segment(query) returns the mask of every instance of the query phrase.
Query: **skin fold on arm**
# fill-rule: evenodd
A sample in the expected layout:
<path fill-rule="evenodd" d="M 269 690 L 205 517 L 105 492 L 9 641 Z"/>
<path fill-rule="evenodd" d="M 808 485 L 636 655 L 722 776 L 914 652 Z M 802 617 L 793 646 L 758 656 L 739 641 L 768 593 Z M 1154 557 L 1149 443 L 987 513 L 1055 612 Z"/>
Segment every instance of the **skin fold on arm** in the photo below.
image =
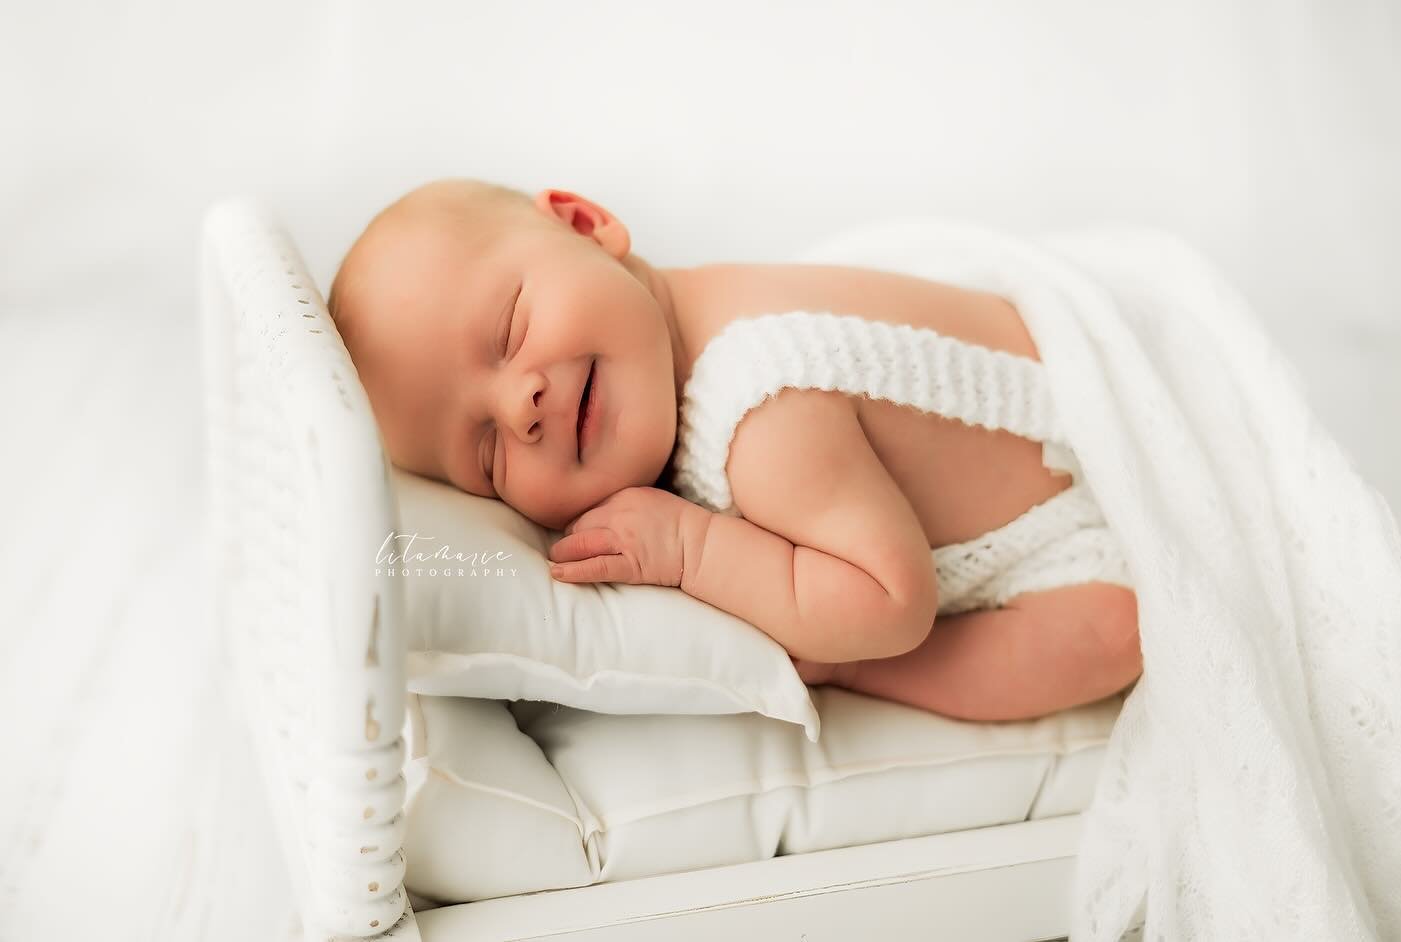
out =
<path fill-rule="evenodd" d="M 849 562 L 810 547 L 800 546 L 743 518 L 711 513 L 698 507 L 687 543 L 687 563 L 681 587 L 688 594 L 747 620 L 778 641 L 791 654 L 816 660 L 839 661 L 888 657 L 908 651 L 928 633 L 932 617 L 922 599 L 911 599 Z"/>

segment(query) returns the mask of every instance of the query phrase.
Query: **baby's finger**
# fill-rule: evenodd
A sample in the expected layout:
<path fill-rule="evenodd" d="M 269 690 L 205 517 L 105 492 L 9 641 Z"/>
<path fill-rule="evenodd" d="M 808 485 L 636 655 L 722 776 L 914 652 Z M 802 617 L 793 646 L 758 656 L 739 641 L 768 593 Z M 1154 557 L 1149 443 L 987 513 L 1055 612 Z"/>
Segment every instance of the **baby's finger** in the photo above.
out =
<path fill-rule="evenodd" d="M 614 571 L 624 568 L 617 564 L 624 559 L 620 554 L 619 555 L 597 556 L 577 561 L 553 564 L 550 568 L 551 576 L 559 581 L 574 583 L 582 583 L 628 581 L 624 578 L 618 578 Z"/>
<path fill-rule="evenodd" d="M 569 562 L 619 552 L 614 535 L 611 531 L 603 529 L 591 529 L 577 532 L 561 539 L 552 545 L 549 550 L 549 558 L 555 562 Z"/>

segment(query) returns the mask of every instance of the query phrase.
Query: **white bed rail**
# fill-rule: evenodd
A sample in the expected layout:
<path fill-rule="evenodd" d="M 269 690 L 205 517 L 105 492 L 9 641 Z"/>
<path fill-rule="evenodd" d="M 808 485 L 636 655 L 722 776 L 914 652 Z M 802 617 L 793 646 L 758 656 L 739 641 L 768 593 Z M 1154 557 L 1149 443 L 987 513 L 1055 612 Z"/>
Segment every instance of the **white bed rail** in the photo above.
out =
<path fill-rule="evenodd" d="M 212 206 L 205 216 L 201 280 L 208 454 L 211 612 L 248 719 L 308 940 L 419 937 L 403 884 L 404 797 L 402 726 L 405 688 L 401 589 L 396 579 L 375 575 L 375 554 L 397 519 L 385 455 L 363 386 L 298 251 L 277 220 L 254 203 L 233 199 Z"/>

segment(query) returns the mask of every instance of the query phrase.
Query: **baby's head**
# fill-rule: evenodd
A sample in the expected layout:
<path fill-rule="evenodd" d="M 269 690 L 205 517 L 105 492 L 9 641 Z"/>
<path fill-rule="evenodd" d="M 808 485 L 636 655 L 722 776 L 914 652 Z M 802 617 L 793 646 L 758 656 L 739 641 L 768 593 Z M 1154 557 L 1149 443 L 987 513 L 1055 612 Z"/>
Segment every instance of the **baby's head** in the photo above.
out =
<path fill-rule="evenodd" d="M 572 193 L 546 189 L 534 197 L 486 183 L 453 179 L 421 186 L 379 213 L 350 248 L 332 284 L 328 305 L 369 397 L 392 462 L 401 467 L 485 497 L 499 498 L 541 525 L 557 529 L 624 487 L 654 485 L 669 462 L 676 436 L 675 320 L 664 278 L 630 251 L 630 236 L 622 223 L 598 205 Z M 580 449 L 575 426 L 590 369 L 589 430 Z"/>

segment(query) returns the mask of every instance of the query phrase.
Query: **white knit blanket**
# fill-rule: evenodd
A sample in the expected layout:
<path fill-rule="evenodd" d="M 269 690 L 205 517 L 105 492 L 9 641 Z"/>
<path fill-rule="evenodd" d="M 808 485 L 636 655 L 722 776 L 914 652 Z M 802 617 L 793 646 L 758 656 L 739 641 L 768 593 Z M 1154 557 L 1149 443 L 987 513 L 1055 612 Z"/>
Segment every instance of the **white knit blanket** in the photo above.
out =
<path fill-rule="evenodd" d="M 1071 938 L 1077 942 L 1116 941 L 1142 902 L 1146 938 L 1174 940 L 1401 940 L 1401 536 L 1383 497 L 1362 479 L 1303 398 L 1301 381 L 1238 293 L 1193 249 L 1164 232 L 1104 229 L 1025 239 L 956 223 L 916 220 L 861 229 L 822 244 L 800 260 L 867 266 L 998 291 L 1017 305 L 1046 365 L 1063 428 L 1111 528 L 1118 535 L 1137 589 L 1144 670 L 1112 733 L 1078 854 Z"/>

